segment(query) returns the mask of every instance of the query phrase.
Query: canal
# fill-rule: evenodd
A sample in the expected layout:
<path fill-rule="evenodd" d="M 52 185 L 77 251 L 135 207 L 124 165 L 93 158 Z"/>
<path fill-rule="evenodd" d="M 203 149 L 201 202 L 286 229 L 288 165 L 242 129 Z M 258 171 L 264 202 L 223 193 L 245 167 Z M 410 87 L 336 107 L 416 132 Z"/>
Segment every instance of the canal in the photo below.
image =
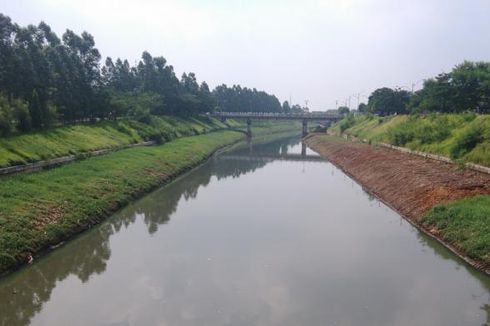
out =
<path fill-rule="evenodd" d="M 396 213 L 368 194 L 340 170 L 308 150 L 303 157 L 299 138 L 290 138 L 266 144 L 244 145 L 219 155 L 171 184 L 148 195 L 122 210 L 103 223 L 27 267 L 0 280 L 0 325 L 309 325 L 490 325 L 490 278 L 468 267 L 443 247 L 420 233 Z"/>

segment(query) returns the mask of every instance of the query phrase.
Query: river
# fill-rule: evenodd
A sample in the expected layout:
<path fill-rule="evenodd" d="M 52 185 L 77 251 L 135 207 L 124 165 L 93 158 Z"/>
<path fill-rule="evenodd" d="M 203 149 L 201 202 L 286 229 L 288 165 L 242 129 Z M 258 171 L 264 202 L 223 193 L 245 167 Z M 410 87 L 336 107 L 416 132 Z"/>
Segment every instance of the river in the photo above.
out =
<path fill-rule="evenodd" d="M 303 147 L 297 137 L 264 144 L 244 145 L 219 155 L 171 184 L 148 195 L 122 210 L 101 224 L 24 268 L 0 280 L 0 325 L 345 325 L 490 325 L 490 278 L 470 268 L 442 246 L 420 233 L 396 213 L 368 194 L 340 170 Z"/>

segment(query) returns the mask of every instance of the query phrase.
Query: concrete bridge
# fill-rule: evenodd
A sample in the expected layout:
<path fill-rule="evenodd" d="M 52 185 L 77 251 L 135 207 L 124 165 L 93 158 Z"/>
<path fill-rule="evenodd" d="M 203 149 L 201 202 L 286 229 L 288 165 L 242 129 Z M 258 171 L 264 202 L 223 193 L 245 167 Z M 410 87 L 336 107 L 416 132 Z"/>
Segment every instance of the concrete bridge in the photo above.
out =
<path fill-rule="evenodd" d="M 322 122 L 329 124 L 340 120 L 343 116 L 335 112 L 328 112 L 302 113 L 292 113 L 288 114 L 284 113 L 251 112 L 220 112 L 208 113 L 207 116 L 218 118 L 224 122 L 227 119 L 246 119 L 247 123 L 247 134 L 250 138 L 252 134 L 251 128 L 252 124 L 252 120 L 291 120 L 302 121 L 303 131 L 303 137 L 308 133 L 308 121 L 315 121 Z"/>

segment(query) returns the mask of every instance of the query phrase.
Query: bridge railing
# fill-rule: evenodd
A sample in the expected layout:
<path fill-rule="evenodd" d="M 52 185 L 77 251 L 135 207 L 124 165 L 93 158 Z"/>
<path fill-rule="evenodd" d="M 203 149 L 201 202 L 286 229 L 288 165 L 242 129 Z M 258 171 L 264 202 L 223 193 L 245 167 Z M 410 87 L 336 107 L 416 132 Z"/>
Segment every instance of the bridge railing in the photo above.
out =
<path fill-rule="evenodd" d="M 334 119 L 338 119 L 342 118 L 342 115 L 335 113 L 330 113 L 326 112 L 326 113 L 321 112 L 309 113 L 280 113 L 258 112 L 214 112 L 212 113 L 208 113 L 207 115 L 218 117 L 251 117 L 249 118 L 258 117 L 283 118 L 319 118 Z"/>

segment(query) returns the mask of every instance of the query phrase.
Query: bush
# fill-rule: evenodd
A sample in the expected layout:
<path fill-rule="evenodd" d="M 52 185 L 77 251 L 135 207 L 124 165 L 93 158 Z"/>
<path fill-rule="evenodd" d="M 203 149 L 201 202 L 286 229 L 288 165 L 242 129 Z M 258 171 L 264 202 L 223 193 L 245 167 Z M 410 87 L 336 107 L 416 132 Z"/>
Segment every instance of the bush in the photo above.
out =
<path fill-rule="evenodd" d="M 427 144 L 442 141 L 449 137 L 451 133 L 446 123 L 431 123 L 429 124 L 423 124 L 416 128 L 416 132 L 415 137 L 419 140 L 421 144 Z"/>
<path fill-rule="evenodd" d="M 342 133 L 349 128 L 353 126 L 354 126 L 355 122 L 354 116 L 352 114 L 348 114 L 339 124 L 340 132 Z"/>
<path fill-rule="evenodd" d="M 415 136 L 415 133 L 412 127 L 408 124 L 404 124 L 395 129 L 390 129 L 388 133 L 388 138 L 390 143 L 396 146 L 403 146 L 413 140 Z"/>
<path fill-rule="evenodd" d="M 451 158 L 456 159 L 454 158 L 459 158 L 463 156 L 470 151 L 475 148 L 477 144 L 483 141 L 483 129 L 480 125 L 472 124 L 465 129 L 461 134 L 456 137 L 455 142 L 453 146 L 450 151 Z"/>
<path fill-rule="evenodd" d="M 12 109 L 9 102 L 7 98 L 1 95 L 0 96 L 0 135 L 3 136 L 7 135 L 11 132 L 13 127 L 12 124 Z"/>
<path fill-rule="evenodd" d="M 16 122 L 16 127 L 19 131 L 26 132 L 31 130 L 32 128 L 32 120 L 28 107 L 27 103 L 24 102 L 20 100 L 13 100 L 11 103 L 15 117 L 17 124 Z"/>

